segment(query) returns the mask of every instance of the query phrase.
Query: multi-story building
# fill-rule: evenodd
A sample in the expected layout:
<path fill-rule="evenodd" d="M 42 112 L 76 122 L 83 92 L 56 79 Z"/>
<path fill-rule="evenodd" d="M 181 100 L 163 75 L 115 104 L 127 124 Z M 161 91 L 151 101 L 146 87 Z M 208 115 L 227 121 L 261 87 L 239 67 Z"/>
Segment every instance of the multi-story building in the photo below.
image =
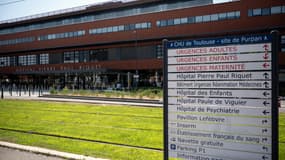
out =
<path fill-rule="evenodd" d="M 11 20 L 0 22 L 0 69 L 2 84 L 39 84 L 49 87 L 53 86 L 58 88 L 67 87 L 80 88 L 113 87 L 119 82 L 123 87 L 138 86 L 156 86 L 161 84 L 163 63 L 162 40 L 167 39 L 171 40 L 204 38 L 248 34 L 266 34 L 273 30 L 279 30 L 281 36 L 280 45 L 279 61 L 281 84 L 284 88 L 285 74 L 285 2 L 281 0 L 239 0 L 218 4 L 214 4 L 212 0 L 140 0 L 128 2 L 111 2 L 102 4 L 92 5 Z"/>

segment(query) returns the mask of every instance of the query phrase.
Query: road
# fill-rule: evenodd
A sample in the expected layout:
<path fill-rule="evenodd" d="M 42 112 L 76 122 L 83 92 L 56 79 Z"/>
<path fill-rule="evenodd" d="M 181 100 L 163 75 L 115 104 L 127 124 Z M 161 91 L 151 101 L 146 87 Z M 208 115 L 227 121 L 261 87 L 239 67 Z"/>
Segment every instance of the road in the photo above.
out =
<path fill-rule="evenodd" d="M 0 160 L 66 160 L 60 158 L 48 156 L 38 154 L 30 152 L 20 151 L 21 150 L 12 149 L 8 148 L 0 147 Z"/>

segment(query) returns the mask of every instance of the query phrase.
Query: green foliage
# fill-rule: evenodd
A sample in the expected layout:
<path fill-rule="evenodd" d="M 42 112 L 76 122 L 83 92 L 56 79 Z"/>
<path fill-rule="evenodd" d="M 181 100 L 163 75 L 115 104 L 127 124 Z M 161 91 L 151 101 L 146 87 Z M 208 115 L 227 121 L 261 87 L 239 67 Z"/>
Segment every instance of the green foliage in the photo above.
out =
<path fill-rule="evenodd" d="M 125 91 L 101 91 L 95 90 L 97 91 L 85 90 L 71 90 L 66 87 L 64 89 L 58 92 L 53 90 L 54 89 L 50 90 L 51 95 L 52 94 L 68 95 L 83 96 L 94 96 L 99 97 L 118 98 L 129 98 L 148 99 L 154 99 L 161 100 L 163 96 L 163 90 L 159 88 L 147 88 L 135 90 Z"/>

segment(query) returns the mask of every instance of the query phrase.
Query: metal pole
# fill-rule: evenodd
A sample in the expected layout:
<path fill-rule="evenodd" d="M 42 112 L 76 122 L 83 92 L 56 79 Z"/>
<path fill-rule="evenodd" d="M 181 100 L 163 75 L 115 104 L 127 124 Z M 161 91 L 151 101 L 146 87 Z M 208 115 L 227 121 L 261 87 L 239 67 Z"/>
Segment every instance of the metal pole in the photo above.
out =
<path fill-rule="evenodd" d="M 2 85 L 1 90 L 1 99 L 4 99 L 4 90 Z"/>

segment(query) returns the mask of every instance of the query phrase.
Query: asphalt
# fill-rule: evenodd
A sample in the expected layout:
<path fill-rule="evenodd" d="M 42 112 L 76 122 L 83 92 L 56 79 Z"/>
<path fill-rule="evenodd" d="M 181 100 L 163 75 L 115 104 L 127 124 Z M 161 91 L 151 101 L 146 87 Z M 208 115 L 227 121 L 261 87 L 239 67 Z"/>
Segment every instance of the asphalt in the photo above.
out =
<path fill-rule="evenodd" d="M 67 160 L 61 158 L 50 156 L 40 154 L 32 153 L 34 152 L 20 151 L 22 150 L 13 149 L 5 147 L 0 147 L 0 160 Z"/>
<path fill-rule="evenodd" d="M 55 150 L 48 149 L 23 145 L 6 142 L 1 142 L 0 140 L 0 160 L 62 160 L 66 159 L 73 160 L 108 160 L 106 159 L 96 158 L 92 157 L 75 154 L 57 151 Z"/>

